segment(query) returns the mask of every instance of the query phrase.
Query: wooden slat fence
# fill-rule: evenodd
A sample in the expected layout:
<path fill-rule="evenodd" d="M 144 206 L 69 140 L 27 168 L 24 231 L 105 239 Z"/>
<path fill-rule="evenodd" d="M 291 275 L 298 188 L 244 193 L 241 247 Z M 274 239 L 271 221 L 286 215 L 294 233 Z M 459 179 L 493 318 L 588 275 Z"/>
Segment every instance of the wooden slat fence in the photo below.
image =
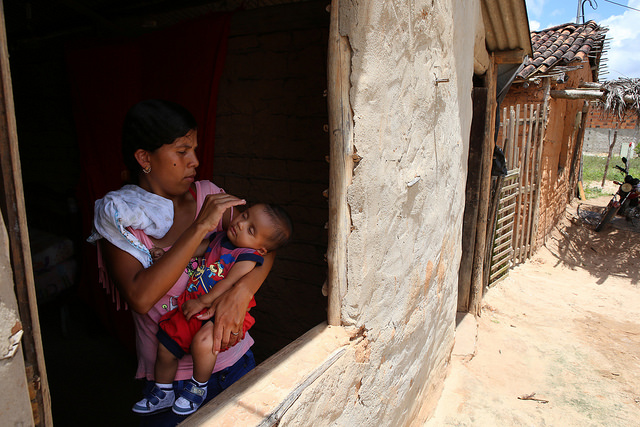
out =
<path fill-rule="evenodd" d="M 523 262 L 531 256 L 535 248 L 536 207 L 539 203 L 539 192 L 536 183 L 540 182 L 538 175 L 540 171 L 539 163 L 542 146 L 543 124 L 546 117 L 541 110 L 540 104 L 525 104 L 503 109 L 501 128 L 497 145 L 502 148 L 507 162 L 508 174 L 502 178 L 501 184 L 496 191 L 500 191 L 495 223 L 489 282 L 489 286 L 507 275 L 510 268 Z"/>
<path fill-rule="evenodd" d="M 501 278 L 505 277 L 507 272 L 513 265 L 513 254 L 514 250 L 512 245 L 516 210 L 518 192 L 519 170 L 515 169 L 510 171 L 504 179 L 497 210 L 497 216 L 494 235 L 493 245 L 489 278 L 489 284 L 491 285 Z"/>

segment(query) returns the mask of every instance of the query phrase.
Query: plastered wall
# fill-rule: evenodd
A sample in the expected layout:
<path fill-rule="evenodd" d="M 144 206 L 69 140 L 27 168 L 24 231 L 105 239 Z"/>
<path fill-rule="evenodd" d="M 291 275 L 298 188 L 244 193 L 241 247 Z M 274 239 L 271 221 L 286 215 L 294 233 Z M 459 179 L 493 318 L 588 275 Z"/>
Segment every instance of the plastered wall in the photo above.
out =
<path fill-rule="evenodd" d="M 21 343 L 16 353 L 11 357 L 0 359 L 0 381 L 3 391 L 0 395 L 0 425 L 9 426 L 26 426 L 34 424 L 33 416 L 26 376 Z M 19 320 L 18 309 L 13 287 L 13 274 L 9 254 L 9 240 L 2 215 L 0 212 L 0 357 L 10 353 L 9 337 L 15 332 L 16 324 Z"/>
<path fill-rule="evenodd" d="M 585 132 L 584 145 L 584 153 L 596 155 L 608 155 L 609 147 L 613 140 L 615 132 L 617 131 L 617 135 L 614 147 L 612 151 L 613 155 L 627 155 L 629 144 L 636 145 L 640 142 L 640 127 L 637 129 L 616 129 L 613 124 L 609 124 L 609 128 L 598 128 L 588 127 Z"/>
<path fill-rule="evenodd" d="M 341 2 L 341 34 L 348 36 L 353 51 L 352 58 L 350 101 L 353 109 L 355 149 L 362 159 L 354 170 L 353 182 L 348 191 L 348 201 L 351 211 L 352 231 L 348 240 L 348 288 L 342 303 L 342 323 L 353 330 L 355 343 L 345 355 L 308 388 L 285 415 L 282 425 L 404 425 L 426 419 L 431 402 L 436 402 L 453 343 L 467 158 L 471 115 L 474 33 L 478 4 L 461 1 L 429 1 Z M 436 79 L 448 80 L 437 84 Z"/>

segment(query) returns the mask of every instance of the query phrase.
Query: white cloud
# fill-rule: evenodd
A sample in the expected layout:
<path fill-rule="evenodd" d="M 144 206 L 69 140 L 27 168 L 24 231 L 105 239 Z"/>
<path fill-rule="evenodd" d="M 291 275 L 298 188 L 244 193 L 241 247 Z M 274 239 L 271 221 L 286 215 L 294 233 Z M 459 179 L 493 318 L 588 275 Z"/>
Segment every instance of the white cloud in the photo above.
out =
<path fill-rule="evenodd" d="M 526 5 L 527 11 L 529 15 L 533 15 L 535 18 L 539 18 L 542 14 L 544 9 L 545 4 L 547 0 L 526 0 Z"/>
<path fill-rule="evenodd" d="M 609 28 L 607 35 L 610 42 L 610 47 L 607 55 L 608 59 L 607 61 L 609 73 L 606 77 L 608 79 L 615 79 L 621 76 L 632 77 L 640 77 L 640 59 L 638 49 L 640 45 L 640 27 L 638 23 L 640 20 L 640 12 L 632 10 L 627 10 L 620 15 L 613 15 L 598 24 Z M 640 10 L 640 0 L 629 0 L 628 5 Z"/>
<path fill-rule="evenodd" d="M 540 22 L 534 20 L 530 20 L 529 23 L 530 31 L 538 31 L 541 25 Z"/>

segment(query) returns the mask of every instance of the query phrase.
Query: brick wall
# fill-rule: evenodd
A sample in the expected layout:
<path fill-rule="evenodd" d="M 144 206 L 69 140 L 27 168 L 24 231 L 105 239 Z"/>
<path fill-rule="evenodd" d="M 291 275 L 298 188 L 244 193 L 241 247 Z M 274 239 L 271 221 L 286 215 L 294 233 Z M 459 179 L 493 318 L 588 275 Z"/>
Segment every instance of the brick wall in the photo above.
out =
<path fill-rule="evenodd" d="M 606 114 L 603 109 L 604 108 L 592 104 L 587 118 L 586 127 L 589 128 L 623 129 L 634 129 L 638 123 L 638 116 L 634 113 L 629 113 L 625 115 L 620 120 L 616 115 Z"/>
<path fill-rule="evenodd" d="M 270 24 L 249 13 L 234 15 L 224 72 L 220 85 L 215 148 L 214 181 L 228 192 L 246 198 L 250 203 L 259 201 L 279 203 L 290 213 L 296 226 L 293 243 L 278 252 L 274 268 L 256 296 L 258 306 L 251 311 L 257 319 L 251 333 L 256 341 L 254 352 L 258 360 L 264 359 L 322 321 L 326 320 L 326 299 L 321 292 L 327 269 L 324 257 L 327 247 L 328 204 L 322 193 L 328 188 L 329 166 L 325 158 L 329 151 L 329 137 L 324 127 L 327 123 L 326 80 L 326 64 L 329 16 L 324 9 L 325 3 L 313 2 L 306 6 L 280 7 L 279 24 Z M 311 21 L 300 27 L 300 7 L 310 9 Z M 238 34 L 233 27 L 246 29 Z"/>

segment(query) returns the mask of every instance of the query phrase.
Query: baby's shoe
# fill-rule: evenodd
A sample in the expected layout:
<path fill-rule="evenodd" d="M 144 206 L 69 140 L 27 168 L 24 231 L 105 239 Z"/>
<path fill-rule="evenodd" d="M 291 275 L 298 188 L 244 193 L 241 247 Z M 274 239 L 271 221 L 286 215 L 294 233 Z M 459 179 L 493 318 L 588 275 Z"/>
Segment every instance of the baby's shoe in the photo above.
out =
<path fill-rule="evenodd" d="M 134 405 L 132 409 L 134 413 L 143 414 L 150 414 L 168 409 L 174 404 L 175 398 L 175 393 L 173 389 L 163 389 L 155 385 L 149 392 L 145 394 L 145 397 Z"/>
<path fill-rule="evenodd" d="M 207 395 L 207 384 L 198 385 L 192 380 L 185 382 L 184 388 L 180 393 L 178 398 L 173 405 L 173 412 L 180 415 L 188 415 L 193 413 L 200 407 Z"/>

